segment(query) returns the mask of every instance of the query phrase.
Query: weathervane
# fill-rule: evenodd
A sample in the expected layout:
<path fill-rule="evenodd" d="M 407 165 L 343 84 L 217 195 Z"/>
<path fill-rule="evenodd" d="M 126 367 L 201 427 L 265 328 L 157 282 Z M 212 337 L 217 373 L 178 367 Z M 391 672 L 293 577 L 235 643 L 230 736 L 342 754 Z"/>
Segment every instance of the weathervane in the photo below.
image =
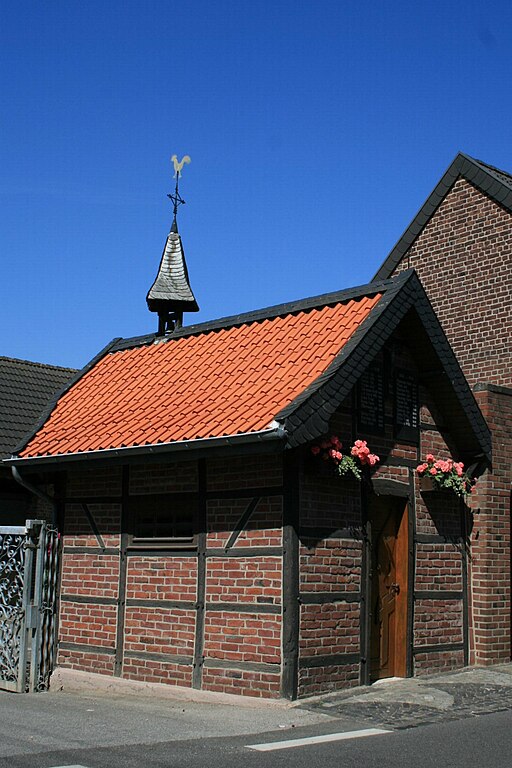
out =
<path fill-rule="evenodd" d="M 184 199 L 180 196 L 178 186 L 179 188 L 179 179 L 181 175 L 184 164 L 189 164 L 191 160 L 190 156 L 186 155 L 179 162 L 176 153 L 171 157 L 174 167 L 174 178 L 176 178 L 175 193 L 166 195 L 172 200 L 174 205 L 173 214 L 173 221 L 171 231 L 177 232 L 177 216 L 178 206 L 185 203 Z"/>

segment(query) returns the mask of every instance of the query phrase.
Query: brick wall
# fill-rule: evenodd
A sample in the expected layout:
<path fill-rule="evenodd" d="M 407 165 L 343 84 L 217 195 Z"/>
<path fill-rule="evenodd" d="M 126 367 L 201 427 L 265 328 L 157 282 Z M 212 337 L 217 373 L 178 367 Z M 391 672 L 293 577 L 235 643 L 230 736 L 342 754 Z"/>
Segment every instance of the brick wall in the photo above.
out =
<path fill-rule="evenodd" d="M 465 617 L 468 596 L 467 583 L 467 519 L 470 513 L 466 504 L 452 493 L 421 492 L 419 479 L 416 475 L 415 565 L 414 588 L 415 593 L 413 623 L 413 667 L 416 675 L 463 667 L 468 652 L 469 630 Z M 429 392 L 423 388 L 421 416 L 422 429 L 418 456 L 423 460 L 430 452 L 437 458 L 451 458 L 458 460 L 457 450 L 436 410 Z"/>
<path fill-rule="evenodd" d="M 360 490 L 357 481 L 349 479 L 343 480 L 327 475 L 317 475 L 314 470 L 303 475 L 301 489 L 299 582 L 300 604 L 299 656 L 299 675 L 298 688 L 299 696 L 311 695 L 359 683 L 360 631 L 360 594 L 362 554 Z"/>
<path fill-rule="evenodd" d="M 511 581 L 510 564 L 510 490 L 512 458 L 512 444 L 510 407 L 512 379 L 512 216 L 461 177 L 456 183 L 399 264 L 396 272 L 412 267 L 417 271 L 466 376 L 493 433 L 493 465 L 479 480 L 472 504 L 479 510 L 472 521 L 470 569 L 471 603 L 469 612 L 471 648 L 470 659 L 471 663 L 487 664 L 509 660 L 511 653 L 510 588 Z M 505 388 L 501 393 L 484 389 L 487 384 Z"/>
<path fill-rule="evenodd" d="M 393 434 L 393 404 L 391 387 L 385 388 L 385 430 L 360 433 L 352 408 L 357 399 L 349 397 L 332 420 L 330 433 L 341 437 L 346 450 L 356 437 L 366 439 L 371 449 L 382 458 L 372 474 L 372 481 L 390 481 L 401 483 L 406 492 L 412 482 L 414 500 L 409 505 L 413 546 L 409 617 L 410 627 L 409 668 L 414 675 L 463 666 L 468 643 L 467 606 L 467 567 L 465 529 L 467 510 L 455 495 L 421 492 L 414 468 L 429 451 L 438 456 L 460 458 L 455 445 L 435 406 L 435 398 L 426 386 L 419 386 L 420 424 L 416 441 L 397 441 Z M 363 600 L 370 559 L 364 559 L 365 503 L 360 486 L 354 479 L 333 477 L 314 462 L 306 448 L 301 491 L 299 695 L 310 695 L 368 681 L 369 674 L 360 661 L 366 654 L 365 638 L 362 629 L 369 603 L 375 604 L 375 595 Z M 415 363 L 405 344 L 400 341 L 400 331 L 392 343 L 394 364 L 417 375 Z"/>
<path fill-rule="evenodd" d="M 74 668 L 148 681 L 168 683 L 255 696 L 279 696 L 281 675 L 282 529 L 282 457 L 254 456 L 204 462 L 157 463 L 69 473 L 65 495 L 59 641 L 59 663 Z M 167 495 L 161 498 L 189 498 L 202 507 L 197 533 L 197 546 L 184 551 L 144 550 L 130 545 L 130 520 L 122 524 L 123 506 L 152 494 Z"/>
<path fill-rule="evenodd" d="M 429 297 L 469 383 L 487 382 L 512 387 L 512 348 L 510 342 L 512 331 L 512 216 L 462 178 L 456 183 L 399 264 L 397 272 L 411 267 L 415 269 Z"/>
<path fill-rule="evenodd" d="M 204 689 L 254 696 L 279 697 L 281 680 L 282 582 L 282 456 L 250 456 L 229 460 L 212 460 L 207 463 L 208 512 L 206 545 L 207 551 L 206 566 L 204 638 L 202 684 Z M 276 488 L 277 494 L 267 495 L 266 490 L 270 487 Z M 253 510 L 249 518 L 242 522 L 249 509 Z"/>
<path fill-rule="evenodd" d="M 62 531 L 63 552 L 61 573 L 58 664 L 105 674 L 113 674 L 115 659 L 119 570 L 121 471 L 117 468 L 112 470 L 85 471 L 71 474 L 67 481 L 66 495 L 73 502 L 66 505 Z M 91 527 L 82 505 L 90 499 L 112 495 L 119 497 L 117 503 L 98 502 L 88 503 L 88 510 L 93 515 L 105 549 L 99 546 L 98 540 Z"/>
<path fill-rule="evenodd" d="M 472 599 L 472 632 L 471 661 L 478 664 L 490 664 L 510 660 L 511 573 L 510 551 L 511 539 L 511 491 L 510 470 L 512 466 L 512 389 L 502 390 L 491 385 L 475 393 L 483 413 L 491 429 L 493 438 L 493 458 L 492 469 L 485 472 L 477 484 L 477 493 L 472 501 L 475 507 L 470 568 Z"/>

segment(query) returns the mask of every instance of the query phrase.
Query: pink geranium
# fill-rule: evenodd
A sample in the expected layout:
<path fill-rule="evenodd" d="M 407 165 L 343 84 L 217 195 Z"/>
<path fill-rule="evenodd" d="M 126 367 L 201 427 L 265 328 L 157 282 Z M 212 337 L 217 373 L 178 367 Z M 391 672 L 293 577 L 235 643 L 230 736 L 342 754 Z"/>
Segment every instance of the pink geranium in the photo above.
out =
<path fill-rule="evenodd" d="M 312 446 L 311 451 L 313 455 L 333 464 L 333 468 L 337 474 L 342 475 L 352 473 L 357 479 L 361 479 L 361 470 L 359 466 L 374 466 L 380 460 L 378 455 L 371 453 L 366 441 L 359 439 L 355 441 L 350 451 L 350 456 L 341 452 L 342 443 L 338 436 L 333 435 L 328 438 L 324 438 L 319 443 Z"/>
<path fill-rule="evenodd" d="M 454 462 L 452 458 L 442 459 L 436 459 L 432 453 L 426 454 L 426 460 L 416 467 L 417 474 L 421 477 L 426 475 L 432 477 L 439 489 L 451 490 L 459 496 L 463 497 L 472 493 L 476 478 L 471 479 L 464 471 L 464 466 L 463 462 Z"/>

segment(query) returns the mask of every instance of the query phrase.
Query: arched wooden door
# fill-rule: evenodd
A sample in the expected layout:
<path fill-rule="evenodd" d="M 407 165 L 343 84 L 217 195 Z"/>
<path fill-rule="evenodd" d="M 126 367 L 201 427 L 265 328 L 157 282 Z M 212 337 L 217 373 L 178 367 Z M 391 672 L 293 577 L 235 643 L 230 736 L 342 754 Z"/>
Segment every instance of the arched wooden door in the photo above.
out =
<path fill-rule="evenodd" d="M 405 677 L 407 667 L 408 545 L 408 509 L 404 499 L 391 496 L 373 496 L 370 503 L 371 541 L 371 622 L 370 637 L 371 679 L 375 680 L 390 677 Z"/>

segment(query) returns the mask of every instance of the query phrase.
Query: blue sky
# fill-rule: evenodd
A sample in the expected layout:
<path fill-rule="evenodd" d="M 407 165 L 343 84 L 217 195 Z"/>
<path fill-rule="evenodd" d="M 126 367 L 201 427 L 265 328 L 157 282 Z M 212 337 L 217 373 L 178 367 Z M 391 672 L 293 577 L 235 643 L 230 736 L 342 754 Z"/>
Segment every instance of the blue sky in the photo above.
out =
<path fill-rule="evenodd" d="M 144 334 L 156 330 L 156 317 L 147 310 L 144 297 L 153 281 L 173 213 L 165 194 L 173 190 L 171 154 L 189 154 L 193 162 L 184 170 L 180 191 L 188 203 L 181 208 L 179 220 L 191 281 L 201 312 L 184 318 L 188 324 L 368 282 L 459 149 L 511 172 L 511 53 L 512 5 L 507 2 L 434 2 L 417 6 L 409 2 L 310 0 L 125 1 L 20 0 L 0 4 L 0 244 L 2 255 L 2 311 L 0 354 L 80 368 L 113 337 Z"/>

